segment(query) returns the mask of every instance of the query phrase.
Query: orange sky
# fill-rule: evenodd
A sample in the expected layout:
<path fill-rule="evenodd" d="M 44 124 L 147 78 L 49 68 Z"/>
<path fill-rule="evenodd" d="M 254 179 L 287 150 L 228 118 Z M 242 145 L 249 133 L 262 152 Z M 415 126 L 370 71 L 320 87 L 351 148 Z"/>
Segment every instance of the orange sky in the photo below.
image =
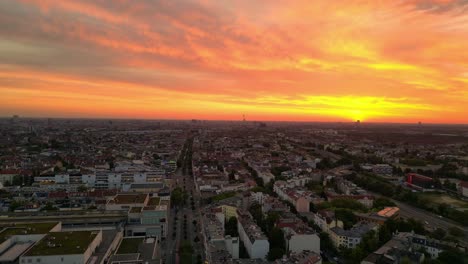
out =
<path fill-rule="evenodd" d="M 0 116 L 59 117 L 86 117 L 195 119 L 242 119 L 242 113 L 249 120 L 347 121 L 395 122 L 468 123 L 468 0 L 343 1 L 241 0 L 150 1 L 44 0 L 1 0 L 0 5 Z"/>

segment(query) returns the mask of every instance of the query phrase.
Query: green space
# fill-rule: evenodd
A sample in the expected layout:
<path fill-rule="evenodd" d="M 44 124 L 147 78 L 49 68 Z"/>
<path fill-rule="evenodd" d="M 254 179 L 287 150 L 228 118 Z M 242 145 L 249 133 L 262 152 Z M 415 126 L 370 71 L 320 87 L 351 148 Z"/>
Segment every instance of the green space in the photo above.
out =
<path fill-rule="evenodd" d="M 218 201 L 226 199 L 232 197 L 236 195 L 236 192 L 232 192 L 234 191 L 230 192 L 227 192 L 221 193 L 212 197 L 211 198 L 212 201 Z"/>
<path fill-rule="evenodd" d="M 150 199 L 148 203 L 149 206 L 155 205 L 159 205 L 160 203 L 160 197 L 154 197 L 150 198 Z"/>
<path fill-rule="evenodd" d="M 121 243 L 117 251 L 117 254 L 125 254 L 138 253 L 138 249 L 140 244 L 143 243 L 143 238 L 124 238 Z"/>
<path fill-rule="evenodd" d="M 468 226 L 468 210 L 460 210 L 452 207 L 452 202 L 456 202 L 454 206 L 461 205 L 461 207 L 466 208 L 466 203 L 444 194 L 434 193 L 436 194 L 417 192 L 407 189 L 400 185 L 395 186 L 382 178 L 368 173 L 362 173 L 360 174 L 354 174 L 348 177 L 348 180 L 350 180 L 362 188 L 378 193 L 385 196 L 432 212 L 448 218 L 465 226 Z"/>
<path fill-rule="evenodd" d="M 130 209 L 130 213 L 140 213 L 142 209 L 142 207 L 133 207 Z"/>
<path fill-rule="evenodd" d="M 194 250 L 190 242 L 188 241 L 182 241 L 182 242 L 179 249 L 180 261 L 181 264 L 191 264 L 192 262 L 192 256 L 194 252 Z"/>
<path fill-rule="evenodd" d="M 420 194 L 420 199 L 427 199 L 428 202 L 433 205 L 433 207 L 437 206 L 441 204 L 447 204 L 455 208 L 468 208 L 468 202 L 461 200 L 457 199 L 453 197 L 443 193 L 433 192 L 426 192 Z"/>
<path fill-rule="evenodd" d="M 52 255 L 75 254 L 80 254 L 84 253 L 96 237 L 98 233 L 97 231 L 75 231 L 73 232 L 55 232 L 49 233 L 46 237 L 41 240 L 26 253 L 27 256 L 37 256 Z"/>
<path fill-rule="evenodd" d="M 45 223 L 36 223 L 20 224 L 4 226 L 0 226 L 1 229 L 3 229 L 0 233 L 0 243 L 4 242 L 6 240 L 10 237 L 16 235 L 39 234 L 45 234 L 47 233 L 54 227 L 59 223 L 57 222 L 47 222 Z"/>

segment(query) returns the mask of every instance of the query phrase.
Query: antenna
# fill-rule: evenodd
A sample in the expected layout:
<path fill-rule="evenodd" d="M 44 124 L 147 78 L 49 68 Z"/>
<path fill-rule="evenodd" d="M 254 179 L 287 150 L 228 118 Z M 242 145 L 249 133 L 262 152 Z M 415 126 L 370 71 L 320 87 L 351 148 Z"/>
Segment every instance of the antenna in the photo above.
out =
<path fill-rule="evenodd" d="M 246 121 L 245 116 L 245 114 L 243 114 L 243 122 L 245 122 Z"/>

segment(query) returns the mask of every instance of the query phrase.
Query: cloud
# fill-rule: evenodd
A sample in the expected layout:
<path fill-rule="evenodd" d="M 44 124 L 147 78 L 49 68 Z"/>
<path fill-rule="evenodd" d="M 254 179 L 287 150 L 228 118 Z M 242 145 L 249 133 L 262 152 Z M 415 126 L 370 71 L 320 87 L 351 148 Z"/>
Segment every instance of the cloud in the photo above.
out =
<path fill-rule="evenodd" d="M 468 44 L 468 6 L 466 1 L 431 0 L 401 1 L 284 1 L 224 1 L 198 0 L 166 1 L 162 0 L 134 1 L 98 1 L 6 0 L 0 2 L 0 90 L 9 96 L 0 97 L 0 114 L 9 115 L 22 112 L 23 106 L 16 106 L 6 100 L 27 101 L 38 107 L 34 113 L 50 114 L 52 110 L 33 101 L 37 94 L 45 93 L 47 101 L 64 100 L 70 103 L 83 101 L 81 91 L 88 91 L 93 103 L 99 104 L 99 100 L 108 100 L 108 116 L 159 116 L 191 118 L 194 114 L 206 118 L 233 118 L 237 107 L 257 114 L 258 118 L 269 118 L 291 106 L 287 119 L 343 118 L 339 104 L 348 105 L 355 101 L 369 107 L 358 111 L 367 111 L 366 119 L 390 117 L 405 118 L 409 115 L 417 119 L 425 118 L 430 107 L 434 118 L 450 112 L 452 122 L 468 122 L 466 110 L 460 102 L 465 100 L 468 84 L 464 81 L 468 58 L 465 48 Z M 93 115 L 93 104 L 88 103 L 78 111 L 68 106 L 66 113 Z M 273 102 L 262 102 L 267 98 L 302 98 L 283 105 Z M 312 99 L 315 109 L 294 104 Z M 147 104 L 141 112 L 135 111 L 138 99 Z M 157 106 L 138 93 L 156 99 Z M 408 105 L 394 100 L 404 97 Z M 368 103 L 367 98 L 381 102 L 377 104 Z M 415 110 L 410 105 L 425 106 Z M 442 105 L 453 105 L 452 109 L 448 110 Z M 177 107 L 182 104 L 184 111 Z M 210 116 L 215 111 L 220 114 Z M 329 104 L 330 100 L 338 104 Z"/>

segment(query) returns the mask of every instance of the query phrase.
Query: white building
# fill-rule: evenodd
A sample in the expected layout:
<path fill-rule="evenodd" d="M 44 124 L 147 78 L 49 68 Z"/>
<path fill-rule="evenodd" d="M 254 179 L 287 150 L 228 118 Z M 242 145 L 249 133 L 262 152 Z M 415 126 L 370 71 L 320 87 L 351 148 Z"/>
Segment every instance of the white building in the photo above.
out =
<path fill-rule="evenodd" d="M 357 246 L 361 241 L 363 236 L 367 233 L 372 230 L 376 231 L 379 225 L 370 223 L 368 224 L 358 224 L 349 230 L 345 230 L 339 227 L 335 227 L 331 228 L 329 233 L 330 237 L 336 248 L 342 247 L 349 248 L 353 248 Z"/>
<path fill-rule="evenodd" d="M 48 234 L 27 251 L 24 255 L 20 257 L 19 264 L 34 263 L 61 264 L 65 263 L 70 264 L 86 264 L 95 250 L 100 244 L 102 240 L 102 231 L 75 231 L 73 232 L 56 232 Z"/>
<path fill-rule="evenodd" d="M 310 230 L 290 227 L 281 228 L 284 232 L 287 243 L 287 249 L 293 253 L 299 253 L 306 250 L 320 254 L 320 239 L 318 235 Z"/>
<path fill-rule="evenodd" d="M 261 231 L 260 227 L 255 224 L 249 215 L 245 214 L 243 215 L 239 215 L 238 221 L 238 225 L 239 239 L 243 242 L 246 249 L 251 259 L 265 259 L 269 251 L 269 243 L 267 238 L 265 234 Z"/>
<path fill-rule="evenodd" d="M 391 166 L 387 164 L 375 164 L 377 165 L 373 165 L 372 169 L 373 173 L 381 175 L 391 175 L 393 174 L 393 170 L 392 166 Z"/>

